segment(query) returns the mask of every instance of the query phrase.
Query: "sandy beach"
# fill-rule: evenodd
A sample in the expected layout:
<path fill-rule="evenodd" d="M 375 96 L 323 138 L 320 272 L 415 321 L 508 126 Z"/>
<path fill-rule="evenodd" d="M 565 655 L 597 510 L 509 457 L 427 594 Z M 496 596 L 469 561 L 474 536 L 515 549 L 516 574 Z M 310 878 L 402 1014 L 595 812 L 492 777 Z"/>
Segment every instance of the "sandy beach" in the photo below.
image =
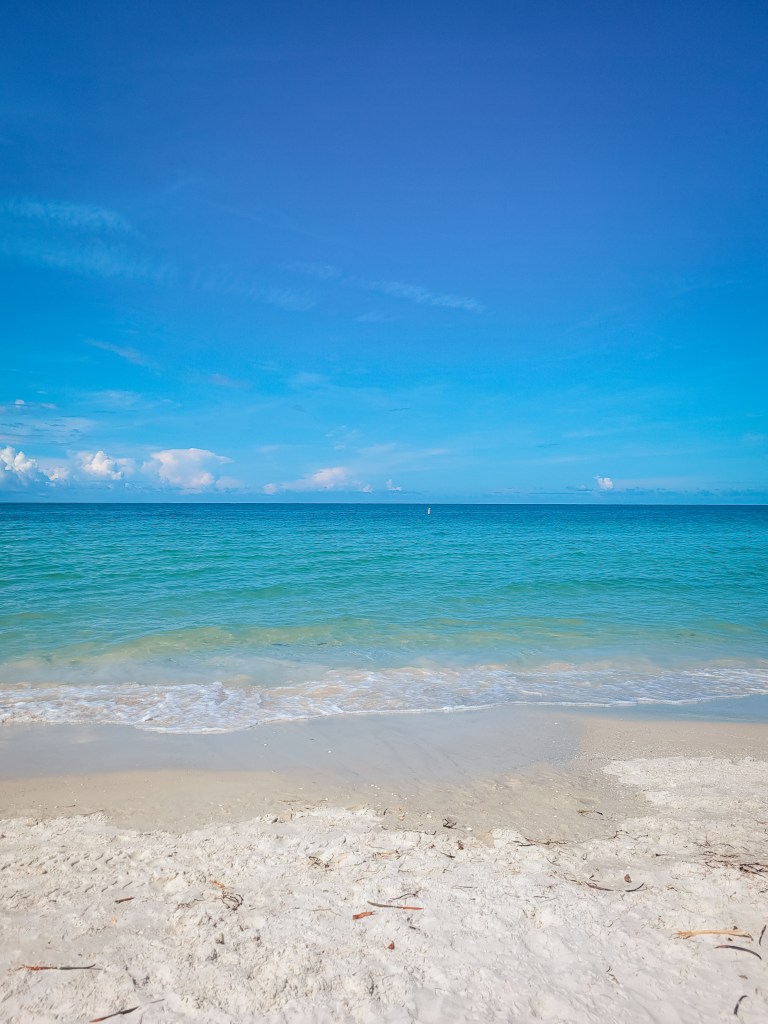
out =
<path fill-rule="evenodd" d="M 768 858 L 768 750 L 764 725 L 536 713 L 541 756 L 532 759 L 531 720 L 500 708 L 480 715 L 393 716 L 291 726 L 293 745 L 284 731 L 279 770 L 231 758 L 228 766 L 202 772 L 183 760 L 198 756 L 191 740 L 175 751 L 175 768 L 140 750 L 144 771 L 115 756 L 115 771 L 84 771 L 110 736 L 47 743 L 52 758 L 33 772 L 8 754 L 30 744 L 21 733 L 3 738 L 4 765 L 16 764 L 2 782 L 0 1018 L 9 1021 L 88 1021 L 116 1014 L 145 1022 L 544 1021 L 556 1024 L 614 1021 L 643 1022 L 762 1021 L 768 1012 Z M 338 768 L 310 774 L 303 758 L 334 738 Z M 75 772 L 45 775 L 68 745 Z M 409 756 L 381 761 L 384 749 L 407 739 Z M 499 747 L 502 733 L 520 741 Z M 225 751 L 224 738 L 207 746 Z"/>

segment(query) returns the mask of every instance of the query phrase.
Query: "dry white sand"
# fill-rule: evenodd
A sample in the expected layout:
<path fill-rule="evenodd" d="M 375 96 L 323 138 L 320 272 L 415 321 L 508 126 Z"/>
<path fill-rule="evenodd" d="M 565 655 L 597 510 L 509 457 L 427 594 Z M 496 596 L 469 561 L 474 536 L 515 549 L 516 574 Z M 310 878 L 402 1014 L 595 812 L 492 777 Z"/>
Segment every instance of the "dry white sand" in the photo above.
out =
<path fill-rule="evenodd" d="M 114 1021 L 276 1022 L 547 1022 L 551 1024 L 761 1022 L 768 1016 L 768 864 L 768 761 L 746 756 L 656 756 L 616 760 L 594 752 L 565 774 L 507 781 L 519 797 L 506 826 L 483 830 L 459 801 L 455 824 L 403 805 L 352 810 L 275 799 L 274 812 L 239 821 L 219 821 L 202 829 L 146 832 L 119 827 L 102 813 L 10 818 L 0 824 L 0 1020 L 24 1022 L 85 1021 L 137 1007 Z M 749 935 L 676 938 L 676 931 L 735 928 Z M 599 728 L 628 750 L 615 723 Z M 93 969 L 29 971 L 21 965 L 84 968 Z M 554 812 L 544 794 L 558 790 Z M 549 829 L 542 827 L 541 804 L 549 816 Z M 498 779 L 485 792 L 499 794 Z"/>

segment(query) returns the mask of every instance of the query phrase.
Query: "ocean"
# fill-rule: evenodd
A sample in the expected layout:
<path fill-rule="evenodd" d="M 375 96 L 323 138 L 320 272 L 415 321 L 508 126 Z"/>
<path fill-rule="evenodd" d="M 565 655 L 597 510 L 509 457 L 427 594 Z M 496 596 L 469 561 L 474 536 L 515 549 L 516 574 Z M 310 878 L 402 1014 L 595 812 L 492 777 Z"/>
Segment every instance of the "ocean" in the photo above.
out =
<path fill-rule="evenodd" d="M 0 504 L 0 722 L 116 723 L 165 732 L 227 732 L 281 720 L 381 712 L 420 712 L 524 704 L 603 706 L 692 703 L 768 694 L 768 507 L 432 505 L 323 504 Z"/>

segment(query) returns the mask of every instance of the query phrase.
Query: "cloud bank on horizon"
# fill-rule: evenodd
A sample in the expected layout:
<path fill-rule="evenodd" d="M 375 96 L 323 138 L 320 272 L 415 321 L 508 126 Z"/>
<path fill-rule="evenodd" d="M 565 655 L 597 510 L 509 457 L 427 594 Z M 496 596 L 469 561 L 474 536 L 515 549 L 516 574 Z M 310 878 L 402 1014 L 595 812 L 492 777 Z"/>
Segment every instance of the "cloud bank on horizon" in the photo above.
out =
<path fill-rule="evenodd" d="M 242 489 L 241 480 L 221 474 L 220 467 L 232 462 L 230 458 L 197 448 L 181 449 L 153 452 L 143 463 L 131 458 L 113 458 L 103 451 L 71 453 L 64 464 L 53 464 L 48 460 L 31 459 L 22 451 L 6 446 L 0 450 L 0 488 L 18 494 L 34 485 L 42 484 L 57 490 L 57 497 L 65 497 L 69 488 L 109 484 L 113 492 L 116 485 L 123 485 L 127 491 L 150 493 L 154 490 L 175 490 L 183 494 L 199 494 L 210 490 L 225 491 Z"/>
<path fill-rule="evenodd" d="M 395 0 L 381 9 L 340 0 L 323 9 L 299 0 L 265 6 L 225 0 L 223 12 L 173 3 L 162 11 L 145 1 L 104 13 L 90 0 L 76 14 L 43 0 L 34 7 L 0 11 L 1 69 L 11 97 L 0 143 L 0 292 L 4 308 L 0 410 L 0 500 L 115 500 L 681 502 L 765 502 L 768 498 L 768 414 L 764 396 L 768 354 L 768 285 L 763 243 L 768 225 L 768 132 L 768 64 L 762 58 L 768 8 L 754 0 L 732 6 L 652 1 L 641 9 L 541 2 L 468 6 L 451 0 L 432 11 Z"/>

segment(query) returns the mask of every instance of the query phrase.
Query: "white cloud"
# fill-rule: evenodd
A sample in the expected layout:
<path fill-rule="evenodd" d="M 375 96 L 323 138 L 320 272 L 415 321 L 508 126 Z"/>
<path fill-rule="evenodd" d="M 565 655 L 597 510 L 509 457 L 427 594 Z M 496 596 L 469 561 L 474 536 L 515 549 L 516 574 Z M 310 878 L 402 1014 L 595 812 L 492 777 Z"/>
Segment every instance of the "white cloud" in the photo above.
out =
<path fill-rule="evenodd" d="M 393 492 L 397 492 L 402 490 L 402 487 L 398 486 L 395 486 L 392 479 L 387 480 L 385 485 L 387 490 Z"/>
<path fill-rule="evenodd" d="M 10 446 L 0 448 L 0 486 L 18 487 L 33 484 L 60 485 L 68 483 L 91 485 L 114 485 L 135 486 L 140 482 L 147 486 L 176 488 L 186 493 L 197 493 L 211 489 L 220 491 L 239 490 L 244 486 L 242 481 L 230 476 L 221 475 L 221 467 L 233 461 L 229 458 L 201 448 L 173 449 L 155 452 L 139 468 L 134 459 L 112 457 L 103 450 L 94 452 L 82 451 L 71 454 L 69 465 L 56 465 L 50 460 L 39 461 Z"/>
<path fill-rule="evenodd" d="M 110 457 L 101 449 L 97 453 L 83 452 L 78 453 L 79 467 L 84 474 L 99 480 L 119 481 L 124 479 L 134 471 L 135 465 L 132 459 L 122 458 L 116 459 Z"/>
<path fill-rule="evenodd" d="M 230 458 L 216 454 L 208 450 L 194 448 L 165 450 L 153 453 L 150 460 L 143 465 L 142 470 L 148 475 L 158 477 L 161 482 L 186 492 L 198 492 L 221 486 L 226 488 L 232 485 L 232 479 L 219 477 L 219 466 L 233 462 Z"/>
<path fill-rule="evenodd" d="M 263 487 L 263 492 L 267 494 L 274 494 L 287 491 L 294 492 L 328 491 L 339 490 L 348 491 L 352 490 L 364 493 L 371 493 L 373 489 L 370 484 L 354 480 L 351 470 L 342 466 L 335 466 L 322 468 L 306 477 L 291 482 L 269 483 Z"/>
<path fill-rule="evenodd" d="M 614 481 L 609 477 L 596 475 L 595 478 L 599 491 L 609 491 L 614 489 Z"/>
<path fill-rule="evenodd" d="M 65 481 L 69 475 L 67 469 L 63 467 L 44 468 L 33 458 L 28 457 L 25 453 L 10 446 L 0 448 L 0 486 L 6 485 L 13 486 L 25 486 L 36 483 L 56 483 Z"/>
<path fill-rule="evenodd" d="M 9 446 L 0 449 L 0 481 L 6 482 L 10 480 L 20 483 L 27 484 L 40 478 L 41 472 L 36 461 L 27 457 L 24 453 Z"/>

